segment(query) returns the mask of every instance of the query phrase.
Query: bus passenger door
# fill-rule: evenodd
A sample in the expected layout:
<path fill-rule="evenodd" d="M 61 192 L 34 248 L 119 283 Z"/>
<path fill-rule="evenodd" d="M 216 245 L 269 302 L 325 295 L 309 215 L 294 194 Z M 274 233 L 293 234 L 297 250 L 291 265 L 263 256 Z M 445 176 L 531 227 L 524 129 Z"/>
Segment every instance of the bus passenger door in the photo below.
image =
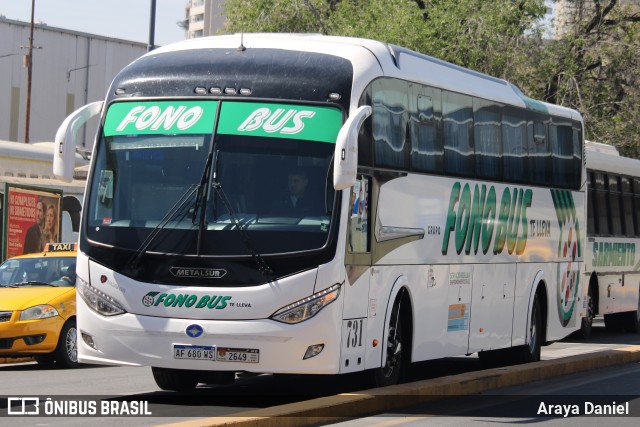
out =
<path fill-rule="evenodd" d="M 345 266 L 347 273 L 347 283 L 343 286 L 344 294 L 340 366 L 340 373 L 360 371 L 365 370 L 365 356 L 367 339 L 368 321 L 371 316 L 375 317 L 376 303 L 369 300 L 370 279 L 372 274 L 370 206 L 371 177 L 365 175 L 357 174 L 356 182 L 349 191 L 350 195 L 348 218 Z"/>
<path fill-rule="evenodd" d="M 497 263 L 476 265 L 474 269 L 469 344 L 469 353 L 486 350 L 511 347 L 515 290 L 515 281 L 516 263 L 501 264 Z"/>

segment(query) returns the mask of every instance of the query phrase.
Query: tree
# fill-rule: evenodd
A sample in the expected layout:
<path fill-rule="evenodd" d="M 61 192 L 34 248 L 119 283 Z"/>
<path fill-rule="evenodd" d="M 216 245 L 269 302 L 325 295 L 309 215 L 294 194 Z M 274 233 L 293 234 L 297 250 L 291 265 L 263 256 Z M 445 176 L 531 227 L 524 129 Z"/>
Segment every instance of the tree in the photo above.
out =
<path fill-rule="evenodd" d="M 227 0 L 224 7 L 228 22 L 228 30 L 235 32 L 311 32 L 325 34 L 369 38 L 403 46 L 421 52 L 473 69 L 502 77 L 506 76 L 517 46 L 525 35 L 537 32 L 535 25 L 544 14 L 544 0 L 496 0 L 489 2 L 481 0 L 253 0 Z"/>
<path fill-rule="evenodd" d="M 627 155 L 640 157 L 640 83 L 638 75 L 640 52 L 640 4 L 639 0 L 627 1 L 623 7 L 618 0 L 562 0 L 575 11 L 564 25 L 561 37 L 553 40 L 545 30 L 543 18 L 546 10 L 545 0 L 226 0 L 225 7 L 229 30 L 239 32 L 307 32 L 368 38 L 399 45 L 469 68 L 511 81 L 532 97 L 576 109 L 584 115 L 587 138 L 616 145 Z"/>
<path fill-rule="evenodd" d="M 583 114 L 587 138 L 617 146 L 626 156 L 640 157 L 640 30 L 640 2 L 636 1 L 622 5 L 616 0 L 574 0 L 569 2 L 569 16 L 561 37 L 544 44 L 533 57 L 537 58 L 538 63 L 529 63 L 528 67 L 537 77 L 530 75 L 528 88 L 533 95 L 546 101 L 577 109 Z"/>

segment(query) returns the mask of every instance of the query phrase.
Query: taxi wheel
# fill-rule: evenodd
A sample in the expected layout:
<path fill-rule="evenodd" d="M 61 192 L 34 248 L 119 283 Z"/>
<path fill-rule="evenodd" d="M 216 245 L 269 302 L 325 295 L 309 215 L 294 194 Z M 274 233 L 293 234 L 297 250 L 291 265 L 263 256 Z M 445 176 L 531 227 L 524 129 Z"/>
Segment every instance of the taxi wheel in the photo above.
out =
<path fill-rule="evenodd" d="M 60 336 L 56 349 L 54 353 L 57 366 L 63 368 L 74 368 L 79 365 L 77 357 L 77 331 L 75 319 L 71 319 L 64 324 Z"/>

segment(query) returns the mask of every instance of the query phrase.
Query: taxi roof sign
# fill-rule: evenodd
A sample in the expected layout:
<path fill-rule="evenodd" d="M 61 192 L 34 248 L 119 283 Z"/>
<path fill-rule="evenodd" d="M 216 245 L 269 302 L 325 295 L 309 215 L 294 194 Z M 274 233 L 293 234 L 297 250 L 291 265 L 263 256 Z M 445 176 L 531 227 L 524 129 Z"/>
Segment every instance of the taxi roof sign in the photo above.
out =
<path fill-rule="evenodd" d="M 77 251 L 77 243 L 47 243 L 44 248 L 44 252 L 54 252 L 73 251 Z"/>

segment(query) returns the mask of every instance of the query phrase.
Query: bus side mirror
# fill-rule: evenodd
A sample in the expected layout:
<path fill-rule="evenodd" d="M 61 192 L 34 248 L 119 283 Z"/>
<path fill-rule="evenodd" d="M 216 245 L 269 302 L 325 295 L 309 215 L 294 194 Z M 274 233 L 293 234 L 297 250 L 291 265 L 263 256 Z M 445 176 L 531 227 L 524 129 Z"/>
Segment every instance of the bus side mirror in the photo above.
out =
<path fill-rule="evenodd" d="M 365 119 L 371 115 L 373 109 L 369 106 L 361 106 L 349 117 L 340 130 L 337 137 L 334 158 L 334 174 L 333 181 L 335 190 L 342 190 L 353 186 L 356 180 L 356 176 L 358 160 L 358 133 Z"/>
<path fill-rule="evenodd" d="M 75 163 L 75 153 L 77 141 L 77 135 L 80 129 L 87 121 L 101 112 L 103 104 L 102 100 L 85 105 L 69 115 L 63 122 L 57 130 L 54 143 L 53 164 L 53 173 L 56 178 L 68 182 L 72 180 Z"/>

